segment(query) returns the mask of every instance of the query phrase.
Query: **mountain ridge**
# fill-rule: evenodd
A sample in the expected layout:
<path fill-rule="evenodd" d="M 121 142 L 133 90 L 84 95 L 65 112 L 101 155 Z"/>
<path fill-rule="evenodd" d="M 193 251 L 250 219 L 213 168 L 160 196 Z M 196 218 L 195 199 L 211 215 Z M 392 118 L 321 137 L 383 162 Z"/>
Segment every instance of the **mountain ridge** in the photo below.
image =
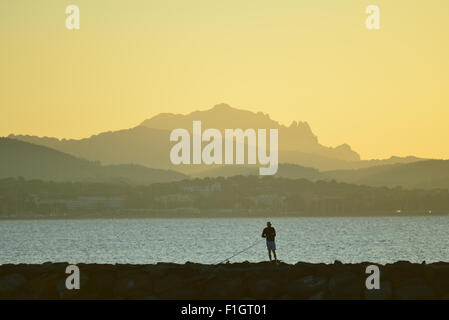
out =
<path fill-rule="evenodd" d="M 301 150 L 304 152 L 330 157 L 343 160 L 360 160 L 360 156 L 347 144 L 343 144 L 336 147 L 326 147 L 320 144 L 317 137 L 312 131 L 308 123 L 301 121 L 292 121 L 290 126 L 281 125 L 278 121 L 273 120 L 269 115 L 261 112 L 255 112 L 234 108 L 225 103 L 221 103 L 207 110 L 201 111 L 194 111 L 185 115 L 181 114 L 165 113 L 157 115 L 142 122 L 140 125 L 151 128 L 164 129 L 172 130 L 178 128 L 184 128 L 188 129 L 192 127 L 192 122 L 196 120 L 200 120 L 204 129 L 211 128 L 222 130 L 229 128 L 254 129 L 279 129 L 279 137 L 283 137 L 279 141 L 279 151 L 286 151 Z"/>
<path fill-rule="evenodd" d="M 9 134 L 10 138 L 45 146 L 76 156 L 93 161 L 99 161 L 106 165 L 128 163 L 134 163 L 151 168 L 176 170 L 189 174 L 210 168 L 205 166 L 173 166 L 169 159 L 169 152 L 172 144 L 169 140 L 171 129 L 180 128 L 192 129 L 192 120 L 201 120 L 203 128 L 214 127 L 218 129 L 233 128 L 279 128 L 279 163 L 290 163 L 322 170 L 333 170 L 354 169 L 387 163 L 410 162 L 419 161 L 419 158 L 393 158 L 381 160 L 360 160 L 360 156 L 348 145 L 344 143 L 336 147 L 328 147 L 321 145 L 307 122 L 293 121 L 289 126 L 281 125 L 267 114 L 234 108 L 226 104 L 219 104 L 203 112 L 198 110 L 187 114 L 161 113 L 151 118 L 145 120 L 139 125 L 133 128 L 104 132 L 81 139 L 60 139 L 48 137 L 40 137 L 28 135 L 19 135 Z"/>
<path fill-rule="evenodd" d="M 81 158 L 73 156 L 51 148 L 22 141 L 8 138 L 0 138 L 0 178 L 6 178 L 19 176 L 29 179 L 39 179 L 55 181 L 91 181 L 114 182 L 123 182 L 137 184 L 146 184 L 158 182 L 168 182 L 188 178 L 184 174 L 174 171 L 148 168 L 140 165 L 134 164 L 101 165 L 99 161 L 91 161 Z"/>
<path fill-rule="evenodd" d="M 149 168 L 135 164 L 128 164 L 102 165 L 100 161 L 91 161 L 70 155 L 54 149 L 18 140 L 6 138 L 0 138 L 0 178 L 16 177 L 20 176 L 29 179 L 39 179 L 49 181 L 87 181 L 110 182 L 122 182 L 136 184 L 147 184 L 176 181 L 193 178 L 205 178 L 258 175 L 258 165 L 249 166 L 225 165 L 211 167 L 186 175 L 176 171 Z M 311 181 L 330 180 L 359 185 L 374 186 L 397 187 L 429 189 L 434 188 L 449 188 L 449 160 L 424 160 L 416 162 L 377 165 L 366 168 L 346 170 L 320 171 L 314 168 L 287 163 L 280 163 L 275 177 L 293 179 L 306 179 Z"/>

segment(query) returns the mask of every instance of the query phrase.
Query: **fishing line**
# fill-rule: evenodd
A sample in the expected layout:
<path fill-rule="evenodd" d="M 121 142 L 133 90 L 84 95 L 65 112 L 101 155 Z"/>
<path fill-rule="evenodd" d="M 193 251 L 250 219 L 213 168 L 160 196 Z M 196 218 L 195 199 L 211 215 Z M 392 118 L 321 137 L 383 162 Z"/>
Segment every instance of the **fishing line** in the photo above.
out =
<path fill-rule="evenodd" d="M 217 264 L 222 264 L 222 263 L 227 261 L 232 258 L 244 252 L 258 244 L 260 241 L 261 240 L 257 240 L 255 243 L 246 248 L 239 252 L 238 252 L 235 254 L 226 259 L 225 259 L 222 261 Z"/>

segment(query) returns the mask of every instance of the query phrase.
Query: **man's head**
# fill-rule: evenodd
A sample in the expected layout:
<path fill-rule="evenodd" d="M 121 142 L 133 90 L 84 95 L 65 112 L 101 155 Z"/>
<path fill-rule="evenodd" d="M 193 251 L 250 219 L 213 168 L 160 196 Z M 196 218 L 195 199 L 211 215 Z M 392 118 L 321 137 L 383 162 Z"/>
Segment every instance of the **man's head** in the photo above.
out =
<path fill-rule="evenodd" d="M 267 222 L 267 227 L 271 227 L 271 222 Z"/>

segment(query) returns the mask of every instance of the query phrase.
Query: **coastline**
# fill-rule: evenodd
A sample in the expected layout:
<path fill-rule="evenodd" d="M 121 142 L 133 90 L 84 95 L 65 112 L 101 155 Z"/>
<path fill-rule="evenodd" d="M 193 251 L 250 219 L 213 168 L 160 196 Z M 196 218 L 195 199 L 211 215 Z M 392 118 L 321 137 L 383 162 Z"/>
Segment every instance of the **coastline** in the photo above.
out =
<path fill-rule="evenodd" d="M 420 212 L 401 212 L 400 214 L 389 211 L 380 211 L 378 212 L 370 212 L 355 214 L 324 215 L 320 214 L 311 214 L 297 212 L 287 213 L 266 212 L 249 214 L 240 212 L 234 213 L 178 213 L 156 212 L 149 212 L 136 214 L 126 212 L 118 214 L 104 213 L 87 213 L 59 215 L 49 215 L 29 214 L 10 216 L 0 216 L 0 221 L 40 220 L 86 220 L 109 219 L 192 219 L 203 218 L 210 219 L 233 218 L 322 218 L 337 218 L 342 217 L 346 218 L 350 217 L 355 218 L 395 217 L 440 217 L 449 216 L 449 212 L 434 212 L 427 214 Z"/>

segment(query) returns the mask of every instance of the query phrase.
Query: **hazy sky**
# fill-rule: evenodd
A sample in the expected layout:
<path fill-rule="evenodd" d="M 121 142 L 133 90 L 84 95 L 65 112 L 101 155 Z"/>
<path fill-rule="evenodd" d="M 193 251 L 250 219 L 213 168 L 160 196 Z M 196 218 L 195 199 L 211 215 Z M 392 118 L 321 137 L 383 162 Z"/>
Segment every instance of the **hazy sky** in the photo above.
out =
<path fill-rule="evenodd" d="M 223 101 L 235 107 L 268 113 L 276 120 L 288 125 L 293 120 L 308 121 L 322 144 L 333 146 L 348 142 L 364 159 L 414 154 L 419 156 L 449 158 L 449 1 L 445 0 L 340 0 L 244 0 L 180 0 L 176 1 L 124 0 L 93 1 L 89 0 L 13 0 L 0 2 L 0 136 L 12 133 L 71 138 L 86 137 L 100 132 L 131 127 L 160 112 L 184 113 L 207 109 Z M 81 9 L 81 31 L 70 31 L 65 28 L 65 6 L 76 3 Z M 365 7 L 376 3 L 381 9 L 381 31 L 370 31 L 365 28 Z"/>

